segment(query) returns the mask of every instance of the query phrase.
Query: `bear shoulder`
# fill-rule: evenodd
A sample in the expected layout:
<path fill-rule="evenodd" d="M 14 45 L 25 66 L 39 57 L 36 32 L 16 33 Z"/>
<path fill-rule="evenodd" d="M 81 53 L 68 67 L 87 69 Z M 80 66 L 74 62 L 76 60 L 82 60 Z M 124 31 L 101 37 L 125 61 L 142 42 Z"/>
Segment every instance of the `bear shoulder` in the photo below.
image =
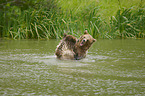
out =
<path fill-rule="evenodd" d="M 56 52 L 55 53 L 57 57 L 61 59 L 62 58 L 63 59 L 67 58 L 74 59 L 74 54 L 73 50 L 75 45 L 77 41 L 77 38 L 71 35 L 67 35 L 65 32 L 63 38 L 59 44 L 56 49 Z"/>

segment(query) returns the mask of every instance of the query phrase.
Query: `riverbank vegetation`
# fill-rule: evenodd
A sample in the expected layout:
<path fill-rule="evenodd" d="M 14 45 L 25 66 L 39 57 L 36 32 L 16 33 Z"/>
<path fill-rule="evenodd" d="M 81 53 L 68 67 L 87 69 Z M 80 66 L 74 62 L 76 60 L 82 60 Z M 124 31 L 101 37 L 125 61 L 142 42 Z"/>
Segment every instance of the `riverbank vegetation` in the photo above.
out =
<path fill-rule="evenodd" d="M 57 39 L 62 38 L 64 32 L 74 36 L 78 37 L 83 33 L 86 28 L 90 34 L 96 39 L 101 38 L 105 39 L 126 38 L 145 38 L 145 4 L 144 0 L 28 0 L 1 0 L 0 3 L 0 38 L 24 39 Z"/>

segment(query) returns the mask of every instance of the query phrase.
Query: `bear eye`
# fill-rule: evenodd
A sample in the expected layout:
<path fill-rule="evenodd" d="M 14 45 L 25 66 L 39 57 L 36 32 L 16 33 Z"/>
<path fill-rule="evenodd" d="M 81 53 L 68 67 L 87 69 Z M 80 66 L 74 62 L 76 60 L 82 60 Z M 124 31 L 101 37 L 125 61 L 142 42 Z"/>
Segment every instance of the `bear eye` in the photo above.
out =
<path fill-rule="evenodd" d="M 86 40 L 83 40 L 84 43 Z"/>

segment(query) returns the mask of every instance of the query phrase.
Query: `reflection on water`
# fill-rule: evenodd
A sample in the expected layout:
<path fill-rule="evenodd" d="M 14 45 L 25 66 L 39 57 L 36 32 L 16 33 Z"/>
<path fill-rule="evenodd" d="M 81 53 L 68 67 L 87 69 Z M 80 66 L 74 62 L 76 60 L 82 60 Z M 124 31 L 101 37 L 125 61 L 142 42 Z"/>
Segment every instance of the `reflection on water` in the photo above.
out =
<path fill-rule="evenodd" d="M 45 41 L 37 41 L 33 40 L 25 41 L 6 41 L 2 40 L 4 41 L 0 41 L 0 94 L 3 95 L 89 95 L 91 96 L 98 95 L 144 95 L 145 93 L 145 41 L 143 40 L 98 40 L 90 49 L 86 58 L 78 61 L 74 60 L 58 60 L 54 54 L 56 46 L 60 42 L 55 40 Z"/>

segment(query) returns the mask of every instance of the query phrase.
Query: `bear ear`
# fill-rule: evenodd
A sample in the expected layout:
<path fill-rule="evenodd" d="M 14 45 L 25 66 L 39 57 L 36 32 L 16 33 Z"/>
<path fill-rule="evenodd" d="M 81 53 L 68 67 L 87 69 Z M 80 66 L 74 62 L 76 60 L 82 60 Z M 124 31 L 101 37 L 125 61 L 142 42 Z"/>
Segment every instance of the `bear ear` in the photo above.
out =
<path fill-rule="evenodd" d="M 63 38 L 67 36 L 67 34 L 66 33 L 62 34 L 64 35 Z"/>
<path fill-rule="evenodd" d="M 94 39 L 93 42 L 96 42 L 96 39 Z"/>
<path fill-rule="evenodd" d="M 85 30 L 84 34 L 88 34 L 87 30 Z"/>

